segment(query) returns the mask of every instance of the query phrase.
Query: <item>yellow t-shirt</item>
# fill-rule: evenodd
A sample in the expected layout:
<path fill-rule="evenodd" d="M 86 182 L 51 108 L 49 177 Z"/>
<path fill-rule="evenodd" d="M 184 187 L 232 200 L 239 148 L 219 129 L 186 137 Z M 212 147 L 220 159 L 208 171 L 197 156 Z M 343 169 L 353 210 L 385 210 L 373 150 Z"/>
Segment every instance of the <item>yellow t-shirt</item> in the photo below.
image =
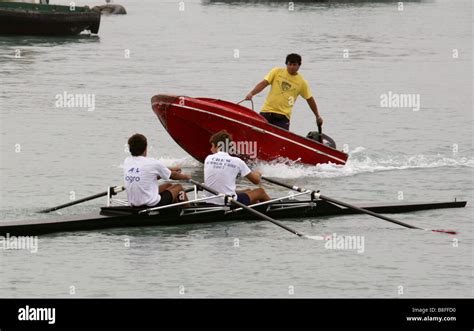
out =
<path fill-rule="evenodd" d="M 300 94 L 303 98 L 308 99 L 312 97 L 312 93 L 306 80 L 298 73 L 294 75 L 289 74 L 286 68 L 281 68 L 275 67 L 263 78 L 271 85 L 271 89 L 261 110 L 261 112 L 271 112 L 285 115 L 289 120 L 291 116 L 293 105 Z"/>

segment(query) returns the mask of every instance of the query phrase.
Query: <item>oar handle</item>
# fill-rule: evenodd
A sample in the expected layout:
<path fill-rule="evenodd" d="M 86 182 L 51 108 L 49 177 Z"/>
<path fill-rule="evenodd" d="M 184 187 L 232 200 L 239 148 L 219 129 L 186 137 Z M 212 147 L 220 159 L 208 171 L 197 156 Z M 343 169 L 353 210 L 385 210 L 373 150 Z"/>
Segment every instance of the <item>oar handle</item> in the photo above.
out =
<path fill-rule="evenodd" d="M 306 191 L 306 190 L 297 186 L 293 186 L 288 184 L 265 176 L 261 176 L 261 179 L 263 179 L 269 182 L 277 185 L 282 186 L 286 188 L 300 192 Z"/>
<path fill-rule="evenodd" d="M 323 143 L 322 127 L 322 125 L 318 124 L 317 127 L 318 125 L 319 140 L 320 143 Z"/>

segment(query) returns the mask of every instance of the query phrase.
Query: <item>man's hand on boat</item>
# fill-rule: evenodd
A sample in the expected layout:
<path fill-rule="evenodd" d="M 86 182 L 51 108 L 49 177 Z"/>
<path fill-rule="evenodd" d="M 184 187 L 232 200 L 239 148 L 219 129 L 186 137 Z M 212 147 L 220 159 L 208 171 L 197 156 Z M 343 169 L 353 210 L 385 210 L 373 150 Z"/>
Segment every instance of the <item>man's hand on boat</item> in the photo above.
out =
<path fill-rule="evenodd" d="M 265 89 L 270 83 L 264 79 L 255 86 L 253 90 L 246 95 L 245 100 L 252 100 L 253 96 L 259 93 Z"/>
<path fill-rule="evenodd" d="M 322 126 L 323 122 L 323 118 L 321 116 L 317 116 L 316 118 L 316 122 L 318 126 Z"/>

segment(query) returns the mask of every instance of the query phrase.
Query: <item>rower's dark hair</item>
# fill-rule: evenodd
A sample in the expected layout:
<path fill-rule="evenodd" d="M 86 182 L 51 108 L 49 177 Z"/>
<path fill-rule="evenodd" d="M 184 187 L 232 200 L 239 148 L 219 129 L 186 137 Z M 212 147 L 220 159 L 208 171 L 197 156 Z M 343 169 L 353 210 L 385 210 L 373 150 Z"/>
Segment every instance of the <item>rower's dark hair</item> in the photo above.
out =
<path fill-rule="evenodd" d="M 133 157 L 134 156 L 138 156 L 142 155 L 145 151 L 147 147 L 147 138 L 143 135 L 138 133 L 133 135 L 128 139 L 129 150 Z"/>
<path fill-rule="evenodd" d="M 216 145 L 214 146 L 218 146 L 219 142 L 226 143 L 228 144 L 229 143 L 232 141 L 232 137 L 226 130 L 222 130 L 212 135 L 209 141 L 210 143 Z"/>
<path fill-rule="evenodd" d="M 294 63 L 298 63 L 298 65 L 301 65 L 302 61 L 302 57 L 299 54 L 293 53 L 287 55 L 285 64 Z"/>

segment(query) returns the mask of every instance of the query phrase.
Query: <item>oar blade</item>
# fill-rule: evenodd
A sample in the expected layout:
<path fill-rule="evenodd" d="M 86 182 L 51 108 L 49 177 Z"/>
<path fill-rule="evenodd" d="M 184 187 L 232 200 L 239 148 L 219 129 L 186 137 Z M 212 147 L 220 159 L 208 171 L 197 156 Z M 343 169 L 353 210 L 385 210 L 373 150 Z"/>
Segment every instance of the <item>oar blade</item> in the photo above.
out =
<path fill-rule="evenodd" d="M 319 241 L 325 240 L 325 237 L 321 236 L 314 236 L 308 235 L 305 235 L 301 236 L 302 238 L 314 240 Z"/>
<path fill-rule="evenodd" d="M 430 230 L 433 232 L 444 233 L 453 235 L 457 235 L 458 233 L 457 231 L 453 230 L 436 229 L 434 230 Z"/>

